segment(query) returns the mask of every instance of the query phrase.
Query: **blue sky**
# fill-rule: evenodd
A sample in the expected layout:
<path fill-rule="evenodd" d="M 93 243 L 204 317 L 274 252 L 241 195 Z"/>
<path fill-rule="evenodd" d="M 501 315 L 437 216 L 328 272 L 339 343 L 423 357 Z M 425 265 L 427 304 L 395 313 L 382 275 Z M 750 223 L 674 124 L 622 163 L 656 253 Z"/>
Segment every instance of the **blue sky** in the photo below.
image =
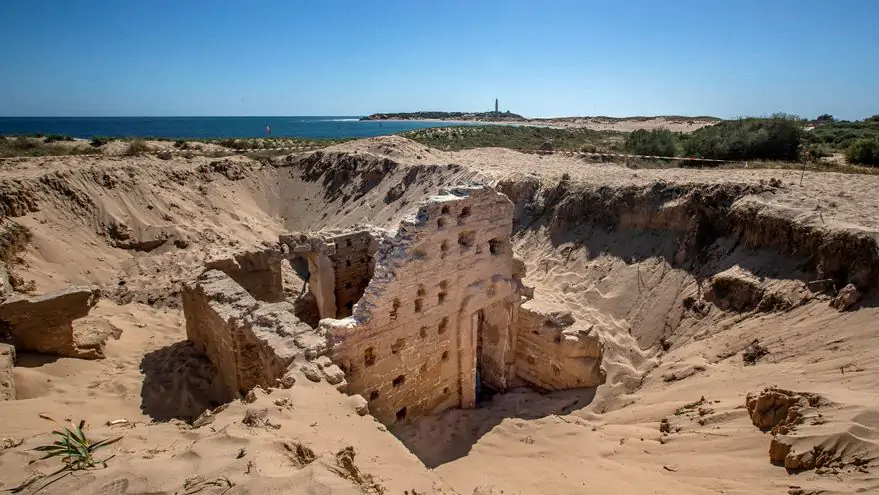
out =
<path fill-rule="evenodd" d="M 619 1 L 355 0 L 253 0 L 249 1 L 199 0 L 10 0 L 0 2 L 0 116 L 362 115 L 377 112 L 432 110 L 488 110 L 499 97 L 501 108 L 528 116 L 685 114 L 728 117 L 786 112 L 812 117 L 827 112 L 839 118 L 861 119 L 879 112 L 879 0 L 639 0 Z"/>

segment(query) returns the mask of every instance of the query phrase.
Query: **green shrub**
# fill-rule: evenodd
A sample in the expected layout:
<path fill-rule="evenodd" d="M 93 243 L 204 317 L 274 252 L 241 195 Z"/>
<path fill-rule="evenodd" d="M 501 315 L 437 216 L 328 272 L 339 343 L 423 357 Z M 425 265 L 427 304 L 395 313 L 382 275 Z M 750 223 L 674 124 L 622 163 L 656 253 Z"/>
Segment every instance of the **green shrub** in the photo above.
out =
<path fill-rule="evenodd" d="M 814 143 L 806 146 L 803 151 L 804 159 L 813 161 L 818 160 L 822 158 L 830 156 L 831 152 L 825 145 L 821 144 L 814 144 Z"/>
<path fill-rule="evenodd" d="M 690 135 L 684 142 L 685 155 L 724 160 L 779 160 L 796 161 L 799 157 L 799 148 L 804 136 L 801 124 L 796 118 L 786 115 L 777 115 L 770 118 L 762 119 L 751 118 L 722 122 L 716 125 L 699 129 Z"/>
<path fill-rule="evenodd" d="M 879 166 L 879 139 L 874 138 L 872 139 L 864 139 L 854 142 L 846 151 L 846 157 L 849 163 L 872 166 Z"/>
<path fill-rule="evenodd" d="M 640 129 L 628 134 L 625 139 L 624 146 L 625 150 L 633 154 L 670 157 L 675 156 L 677 151 L 676 140 L 675 134 L 670 131 L 663 129 L 648 130 Z"/>
<path fill-rule="evenodd" d="M 100 147 L 110 142 L 110 138 L 102 137 L 93 137 L 90 143 L 91 146 L 96 147 Z"/>
<path fill-rule="evenodd" d="M 74 141 L 73 137 L 64 135 L 56 134 L 50 134 L 45 136 L 44 143 L 50 143 L 64 141 Z"/>
<path fill-rule="evenodd" d="M 189 149 L 189 145 L 187 141 L 183 140 L 176 140 L 173 145 L 175 148 L 185 150 L 185 149 Z"/>
<path fill-rule="evenodd" d="M 130 155 L 135 155 L 145 153 L 151 151 L 151 150 L 144 141 L 140 140 L 134 140 L 129 143 L 128 147 L 125 152 L 125 154 Z"/>

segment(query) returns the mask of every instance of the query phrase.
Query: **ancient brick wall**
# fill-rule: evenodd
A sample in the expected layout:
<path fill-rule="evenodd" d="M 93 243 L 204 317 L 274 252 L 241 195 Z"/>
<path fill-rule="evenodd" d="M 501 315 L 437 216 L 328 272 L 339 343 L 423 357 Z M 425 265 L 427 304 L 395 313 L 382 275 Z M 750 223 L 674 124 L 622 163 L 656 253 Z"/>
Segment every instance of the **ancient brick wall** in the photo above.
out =
<path fill-rule="evenodd" d="M 256 308 L 257 302 L 247 291 L 228 276 L 218 270 L 205 271 L 195 282 L 184 284 L 181 296 L 186 323 L 187 339 L 194 343 L 198 350 L 204 353 L 217 368 L 224 382 L 230 389 L 233 396 L 238 393 L 238 359 L 234 337 L 236 320 Z"/>
<path fill-rule="evenodd" d="M 354 306 L 361 297 L 373 276 L 375 243 L 369 231 L 356 231 L 338 235 L 333 238 L 334 251 L 329 257 L 332 263 L 335 276 L 334 292 L 336 301 L 336 318 L 343 318 L 351 315 Z"/>
<path fill-rule="evenodd" d="M 471 407 L 475 404 L 477 331 L 480 311 L 491 308 L 487 314 L 498 336 L 493 342 L 509 342 L 510 318 L 495 318 L 497 312 L 510 314 L 518 303 L 517 283 L 512 278 L 512 254 L 509 243 L 512 226 L 512 203 L 503 195 L 488 188 L 473 187 L 454 189 L 422 203 L 415 214 L 403 220 L 394 234 L 382 239 L 376 255 L 374 274 L 352 316 L 341 320 L 323 320 L 321 324 L 333 337 L 332 358 L 347 374 L 349 393 L 361 393 L 369 402 L 372 413 L 382 422 L 402 421 L 456 406 Z M 506 357 L 501 357 L 496 367 L 503 370 Z"/>
<path fill-rule="evenodd" d="M 216 257 L 206 262 L 206 269 L 216 269 L 225 273 L 240 285 L 257 300 L 269 302 L 278 302 L 284 300 L 281 263 L 284 258 L 283 254 L 278 246 L 265 246 L 246 250 L 230 255 Z"/>
<path fill-rule="evenodd" d="M 296 318 L 293 305 L 288 302 L 267 303 L 257 300 L 229 276 L 218 270 L 208 270 L 196 279 L 183 285 L 182 297 L 188 338 L 213 362 L 232 394 L 245 393 L 256 386 L 273 387 L 299 356 L 303 361 L 316 358 L 327 350 L 326 337 Z"/>
<path fill-rule="evenodd" d="M 374 235 L 379 230 L 372 228 L 363 227 L 344 230 L 329 230 L 310 233 L 297 233 L 280 236 L 280 242 L 288 247 L 288 255 L 294 264 L 297 257 L 307 260 L 309 281 L 308 287 L 316 302 L 321 318 L 344 318 L 352 314 L 353 307 L 361 297 L 373 274 L 374 268 L 374 255 L 378 245 Z"/>
<path fill-rule="evenodd" d="M 569 311 L 551 304 L 533 300 L 520 305 L 518 316 L 515 349 L 515 373 L 516 377 L 531 385 L 547 390 L 560 390 L 587 387 L 594 387 L 604 383 L 606 375 L 601 367 L 603 349 L 599 339 L 590 326 L 576 322 Z"/>
<path fill-rule="evenodd" d="M 14 375 L 15 349 L 12 345 L 0 343 L 0 401 L 15 399 L 15 384 Z"/>
<path fill-rule="evenodd" d="M 0 303 L 0 326 L 10 333 L 15 347 L 20 351 L 30 351 L 61 356 L 94 359 L 103 357 L 104 339 L 97 342 L 79 342 L 73 327 L 73 321 L 86 316 L 97 303 L 100 297 L 100 290 L 94 287 L 80 286 L 32 297 L 17 293 Z"/>

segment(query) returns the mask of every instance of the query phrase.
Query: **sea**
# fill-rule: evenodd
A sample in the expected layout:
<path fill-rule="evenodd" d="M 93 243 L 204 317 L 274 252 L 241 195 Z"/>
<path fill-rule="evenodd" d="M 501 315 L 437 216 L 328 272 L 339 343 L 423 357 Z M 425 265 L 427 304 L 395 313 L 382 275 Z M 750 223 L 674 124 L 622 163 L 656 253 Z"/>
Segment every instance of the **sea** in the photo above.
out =
<path fill-rule="evenodd" d="M 57 134 L 81 138 L 105 137 L 191 139 L 250 138 L 267 137 L 267 126 L 271 137 L 291 137 L 320 139 L 359 138 L 393 134 L 423 128 L 468 125 L 480 125 L 475 123 L 466 124 L 446 122 L 410 121 L 361 121 L 359 116 L 292 116 L 288 117 L 52 117 L 0 117 L 0 135 Z"/>

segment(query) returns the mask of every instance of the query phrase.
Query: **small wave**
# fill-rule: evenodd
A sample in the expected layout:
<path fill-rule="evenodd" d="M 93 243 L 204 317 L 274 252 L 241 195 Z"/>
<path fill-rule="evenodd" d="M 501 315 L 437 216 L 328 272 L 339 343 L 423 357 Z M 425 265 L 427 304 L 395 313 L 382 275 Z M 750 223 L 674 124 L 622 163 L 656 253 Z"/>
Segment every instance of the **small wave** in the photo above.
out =
<path fill-rule="evenodd" d="M 354 121 L 355 122 L 360 120 L 357 118 L 343 118 L 341 119 L 325 119 L 321 121 L 336 122 L 350 122 Z"/>

